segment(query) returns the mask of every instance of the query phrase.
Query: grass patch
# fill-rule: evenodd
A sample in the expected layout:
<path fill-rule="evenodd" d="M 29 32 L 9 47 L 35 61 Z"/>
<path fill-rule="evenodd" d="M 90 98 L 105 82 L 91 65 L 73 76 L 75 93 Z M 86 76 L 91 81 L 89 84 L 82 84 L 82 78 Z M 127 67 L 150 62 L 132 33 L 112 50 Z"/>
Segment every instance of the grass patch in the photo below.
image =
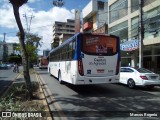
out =
<path fill-rule="evenodd" d="M 17 111 L 26 112 L 24 111 L 32 112 L 36 111 L 38 112 L 42 112 L 46 111 L 47 106 L 43 104 L 43 99 L 40 91 L 38 82 L 32 82 L 33 93 L 34 99 L 30 100 L 28 99 L 28 95 L 29 95 L 24 82 L 19 82 L 21 83 L 13 83 L 12 85 L 5 94 L 4 96 L 0 98 L 0 111 Z M 38 118 L 38 120 L 47 120 L 47 117 L 50 117 L 48 116 L 46 116 L 42 118 Z M 23 118 L 18 118 L 18 119 L 19 120 L 26 120 Z M 17 119 L 13 118 L 13 119 L 14 120 L 18 120 Z M 50 112 L 48 111 L 47 111 L 48 113 Z M 12 119 L 12 118 L 9 119 L 11 119 L 12 120 Z M 32 118 L 30 119 L 32 120 Z M 35 118 L 33 119 L 35 120 Z"/>
<path fill-rule="evenodd" d="M 30 68 L 29 71 L 30 74 L 35 74 L 35 70 L 32 68 Z M 20 74 L 23 75 L 23 71 L 20 71 Z"/>

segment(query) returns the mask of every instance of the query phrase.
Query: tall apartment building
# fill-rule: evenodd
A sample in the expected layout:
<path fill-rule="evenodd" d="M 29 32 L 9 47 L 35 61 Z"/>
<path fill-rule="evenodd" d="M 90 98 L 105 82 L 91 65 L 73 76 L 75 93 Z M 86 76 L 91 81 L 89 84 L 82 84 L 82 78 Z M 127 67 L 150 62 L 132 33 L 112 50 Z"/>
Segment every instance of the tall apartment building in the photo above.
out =
<path fill-rule="evenodd" d="M 56 47 L 64 41 L 67 40 L 67 39 L 75 34 L 75 20 L 67 19 L 67 22 L 63 22 L 55 21 L 55 23 L 53 27 L 53 38 L 51 48 L 55 48 Z"/>
<path fill-rule="evenodd" d="M 3 58 L 3 44 L 1 43 L 4 43 L 0 41 L 0 64 Z"/>
<path fill-rule="evenodd" d="M 47 57 L 49 54 L 50 50 L 46 49 L 47 50 L 43 50 L 43 57 Z"/>
<path fill-rule="evenodd" d="M 92 0 L 83 8 L 82 12 L 83 18 L 83 32 L 89 32 L 89 33 L 93 32 L 97 32 L 106 33 L 108 32 L 107 28 L 108 20 L 108 3 L 104 0 Z"/>
<path fill-rule="evenodd" d="M 14 53 L 14 44 L 16 43 L 8 43 L 0 41 L 0 61 L 7 61 L 7 57 L 13 53 Z"/>
<path fill-rule="evenodd" d="M 109 33 L 112 34 L 116 35 L 120 37 L 122 44 L 124 41 L 128 41 L 136 39 L 139 40 L 139 13 L 140 15 L 139 8 L 139 0 L 108 0 L 109 14 Z M 143 66 L 146 68 L 153 70 L 157 72 L 160 72 L 160 63 L 157 61 L 160 61 L 160 1 L 158 0 L 142 0 L 144 1 L 143 6 L 144 15 L 143 13 L 144 32 L 144 36 L 143 43 L 144 44 L 143 49 Z M 137 50 L 129 51 L 121 51 L 121 64 L 122 66 L 126 66 L 130 65 L 133 67 L 137 67 L 139 63 L 139 49 L 135 49 Z"/>

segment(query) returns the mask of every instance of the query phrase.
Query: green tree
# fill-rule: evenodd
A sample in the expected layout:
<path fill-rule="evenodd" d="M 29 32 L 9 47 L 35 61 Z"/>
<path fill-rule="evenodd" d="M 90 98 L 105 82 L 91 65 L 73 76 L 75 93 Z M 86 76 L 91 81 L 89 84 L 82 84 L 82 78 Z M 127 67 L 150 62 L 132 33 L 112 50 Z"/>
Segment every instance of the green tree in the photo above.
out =
<path fill-rule="evenodd" d="M 31 63 L 33 63 L 37 62 L 37 61 L 38 53 L 37 55 L 38 51 L 38 46 L 41 46 L 40 42 L 41 38 L 37 35 L 36 34 L 26 33 L 26 47 L 28 55 L 30 67 L 31 65 L 32 67 Z M 17 35 L 19 38 L 20 33 L 18 31 Z"/>
<path fill-rule="evenodd" d="M 8 58 L 8 62 L 11 63 L 16 63 L 21 64 L 22 60 L 22 57 L 19 55 L 11 54 Z"/>
<path fill-rule="evenodd" d="M 26 38 L 26 44 L 28 45 L 29 44 L 35 46 L 36 46 L 37 49 L 39 45 L 40 46 L 41 46 L 40 42 L 41 38 L 36 34 L 29 33 L 25 32 Z M 16 36 L 20 37 L 20 32 L 18 32 Z"/>
<path fill-rule="evenodd" d="M 27 43 L 36 47 L 37 49 L 39 45 L 40 46 L 41 46 L 40 42 L 41 38 L 37 35 L 35 34 L 29 33 L 25 36 L 27 36 Z"/>
<path fill-rule="evenodd" d="M 28 60 L 28 56 L 24 40 L 25 40 L 25 34 L 21 21 L 19 13 L 19 8 L 24 4 L 28 2 L 28 0 L 9 0 L 9 1 L 12 5 L 13 6 L 13 10 L 17 25 L 19 29 L 20 33 L 19 41 L 20 43 L 21 49 L 22 59 L 23 71 L 24 77 L 26 84 L 27 89 L 29 93 L 29 97 L 31 98 L 33 97 L 32 88 L 30 77 L 29 70 Z"/>
<path fill-rule="evenodd" d="M 27 46 L 27 50 L 29 59 L 29 63 L 31 67 L 33 62 L 34 64 L 37 60 L 38 55 L 37 52 L 37 48 L 35 46 L 28 44 Z"/>

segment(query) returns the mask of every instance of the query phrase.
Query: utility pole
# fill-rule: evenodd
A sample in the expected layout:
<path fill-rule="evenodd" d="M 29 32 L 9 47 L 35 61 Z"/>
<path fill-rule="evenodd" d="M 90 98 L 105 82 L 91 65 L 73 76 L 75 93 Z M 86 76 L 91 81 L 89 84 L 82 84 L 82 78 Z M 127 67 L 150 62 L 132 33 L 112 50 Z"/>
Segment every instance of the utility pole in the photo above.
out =
<path fill-rule="evenodd" d="M 30 41 L 28 36 L 29 36 L 30 29 L 32 18 L 34 17 L 33 14 L 33 12 L 31 16 L 29 16 L 30 20 L 28 23 L 28 16 L 25 14 L 27 13 L 23 14 L 23 18 L 24 16 L 26 20 L 26 31 L 25 35 L 26 39 L 26 43 L 28 46 L 29 42 L 32 42 Z M 28 55 L 28 64 L 30 68 L 31 66 L 30 61 L 30 57 Z"/>
<path fill-rule="evenodd" d="M 26 43 L 30 42 L 29 41 L 28 37 L 30 30 L 31 23 L 33 16 L 34 18 L 33 14 L 33 12 L 31 16 L 29 16 L 30 19 L 28 23 L 28 16 L 25 14 L 27 13 L 23 14 L 23 18 L 24 16 L 26 20 L 26 36 L 25 34 L 26 38 Z"/>
<path fill-rule="evenodd" d="M 28 34 L 30 31 L 31 22 L 33 17 L 34 17 L 33 14 L 30 16 L 29 17 L 30 17 L 30 21 L 28 22 L 28 16 L 25 14 L 27 13 L 23 14 L 23 18 L 24 16 L 26 20 L 26 26 Z"/>
<path fill-rule="evenodd" d="M 5 42 L 5 39 L 6 33 L 4 33 L 4 38 L 3 42 Z"/>
<path fill-rule="evenodd" d="M 26 13 L 22 15 L 24 16 L 22 17 L 25 17 L 26 23 L 26 29 L 28 32 L 28 21 Z"/>
<path fill-rule="evenodd" d="M 29 24 L 28 28 L 28 32 L 30 32 L 30 29 L 32 18 L 36 17 L 35 16 L 34 17 L 32 12 L 32 15 L 31 15 Z"/>
<path fill-rule="evenodd" d="M 143 16 L 143 12 L 144 0 L 139 0 L 139 68 L 142 68 L 143 66 L 143 46 L 144 32 Z"/>

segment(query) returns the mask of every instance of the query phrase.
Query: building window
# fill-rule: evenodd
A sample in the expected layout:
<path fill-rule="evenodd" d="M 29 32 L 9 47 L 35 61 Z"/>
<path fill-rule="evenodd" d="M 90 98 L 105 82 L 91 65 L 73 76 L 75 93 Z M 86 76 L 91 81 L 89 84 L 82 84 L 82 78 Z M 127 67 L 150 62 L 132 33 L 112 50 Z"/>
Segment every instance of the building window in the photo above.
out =
<path fill-rule="evenodd" d="M 110 28 L 109 32 L 110 30 L 110 33 L 115 32 L 115 31 L 123 28 L 128 27 L 128 22 L 126 21 L 121 23 L 117 25 L 116 25 L 111 28 Z"/>
<path fill-rule="evenodd" d="M 128 0 L 118 0 L 118 1 L 114 3 L 110 6 L 109 7 L 109 17 L 110 15 L 109 19 L 109 23 L 111 23 L 117 20 L 118 20 L 123 17 L 127 15 L 128 13 Z"/>
<path fill-rule="evenodd" d="M 157 1 L 155 0 L 144 0 L 144 6 L 146 6 L 152 3 L 153 2 Z"/>
<path fill-rule="evenodd" d="M 131 35 L 131 38 L 138 38 L 139 32 L 138 34 L 139 30 L 139 26 L 138 21 L 139 23 L 139 18 L 137 17 L 133 18 L 132 17 L 131 26 L 131 33 L 130 31 Z"/>
<path fill-rule="evenodd" d="M 109 33 L 117 36 L 120 37 L 121 40 L 126 39 L 128 39 L 128 22 L 126 21 L 113 27 L 109 29 L 110 32 Z"/>
<path fill-rule="evenodd" d="M 139 8 L 139 0 L 131 0 L 131 12 L 137 11 Z"/>
<path fill-rule="evenodd" d="M 131 12 L 137 11 L 139 8 L 139 0 L 131 0 Z M 144 4 L 143 2 L 144 5 L 142 6 L 146 6 L 150 4 L 155 1 L 157 0 L 144 0 Z"/>
<path fill-rule="evenodd" d="M 157 7 L 153 9 L 147 12 L 146 12 L 144 16 L 145 16 L 144 24 L 145 34 L 145 38 L 151 38 L 159 36 L 160 32 L 160 15 L 159 10 L 160 12 L 160 7 Z"/>
<path fill-rule="evenodd" d="M 97 2 L 98 6 L 98 10 L 104 10 L 104 2 L 100 1 Z"/>
<path fill-rule="evenodd" d="M 60 24 L 57 25 L 58 27 L 62 27 L 62 25 Z"/>

